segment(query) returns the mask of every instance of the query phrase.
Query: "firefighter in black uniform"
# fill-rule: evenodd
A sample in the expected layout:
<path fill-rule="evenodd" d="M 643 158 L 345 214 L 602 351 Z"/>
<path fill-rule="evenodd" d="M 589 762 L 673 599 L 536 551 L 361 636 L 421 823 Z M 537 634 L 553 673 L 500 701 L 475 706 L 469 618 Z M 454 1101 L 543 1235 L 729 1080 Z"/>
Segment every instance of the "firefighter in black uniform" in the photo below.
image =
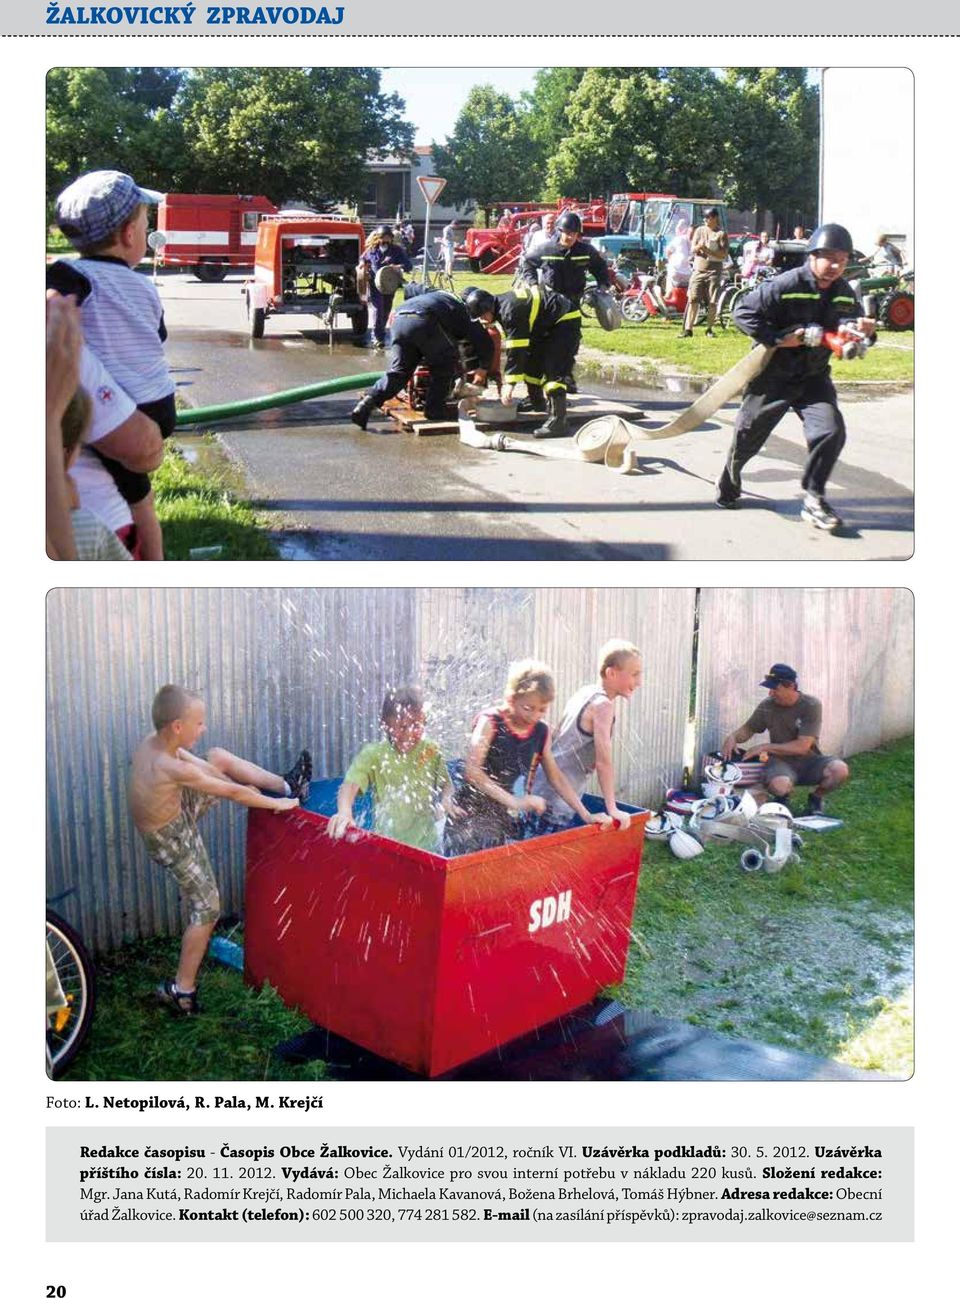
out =
<path fill-rule="evenodd" d="M 824 224 L 814 231 L 808 242 L 808 257 L 802 266 L 776 275 L 740 299 L 734 309 L 734 321 L 740 329 L 761 344 L 778 349 L 765 369 L 749 383 L 736 422 L 726 465 L 717 483 L 716 502 L 723 508 L 736 508 L 741 494 L 741 472 L 748 461 L 758 453 L 784 414 L 792 408 L 802 421 L 808 452 L 801 481 L 804 494 L 800 516 L 818 528 L 833 531 L 843 523 L 824 498 L 827 481 L 845 442 L 845 428 L 829 370 L 831 350 L 815 343 L 816 333 L 807 327 L 820 326 L 823 331 L 836 331 L 842 319 L 852 320 L 859 304 L 843 273 L 854 247 L 849 232 L 838 224 Z M 863 318 L 852 321 L 869 342 L 874 341 L 875 321 Z"/>
<path fill-rule="evenodd" d="M 388 370 L 352 411 L 351 420 L 365 430 L 370 414 L 405 386 L 418 366 L 422 364 L 429 368 L 430 378 L 425 401 L 425 417 L 429 420 L 443 420 L 446 416 L 446 403 L 451 384 L 457 375 L 461 352 L 468 356 L 478 381 L 484 381 L 493 355 L 493 342 L 483 325 L 471 318 L 464 303 L 454 294 L 441 291 L 429 291 L 406 299 L 394 314 Z"/>
<path fill-rule="evenodd" d="M 548 289 L 567 298 L 577 314 L 563 326 L 570 331 L 574 359 L 579 349 L 581 332 L 580 303 L 586 287 L 588 273 L 592 274 L 600 287 L 605 289 L 611 287 L 611 276 L 606 261 L 596 248 L 582 237 L 582 221 L 577 213 L 569 210 L 561 213 L 556 222 L 554 237 L 531 254 L 525 255 L 520 264 L 520 276 L 525 283 L 534 285 L 540 282 Z M 565 416 L 567 390 L 574 391 L 572 364 L 562 387 L 555 390 L 554 404 L 560 408 L 560 420 Z"/>
<path fill-rule="evenodd" d="M 503 400 L 509 401 L 513 384 L 523 381 L 526 385 L 531 409 L 545 412 L 549 401 L 551 416 L 533 433 L 536 438 L 560 437 L 568 434 L 564 407 L 557 403 L 555 393 L 565 390 L 564 376 L 568 374 L 575 356 L 576 334 L 568 327 L 571 320 L 580 318 L 580 313 L 567 298 L 539 285 L 520 284 L 515 290 L 494 296 L 485 290 L 477 288 L 467 290 L 464 301 L 472 318 L 499 325 L 505 337 L 502 349 Z"/>

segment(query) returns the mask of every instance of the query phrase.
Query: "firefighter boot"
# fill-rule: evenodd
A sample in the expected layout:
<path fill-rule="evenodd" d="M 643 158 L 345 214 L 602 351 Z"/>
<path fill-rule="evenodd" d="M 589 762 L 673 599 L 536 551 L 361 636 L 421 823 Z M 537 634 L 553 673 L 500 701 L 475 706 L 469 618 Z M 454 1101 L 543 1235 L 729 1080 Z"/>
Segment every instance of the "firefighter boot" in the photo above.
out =
<path fill-rule="evenodd" d="M 366 430 L 367 425 L 370 415 L 376 407 L 376 403 L 372 397 L 369 395 L 365 397 L 355 406 L 350 415 L 351 421 L 361 429 Z"/>
<path fill-rule="evenodd" d="M 567 421 L 566 389 L 556 388 L 549 393 L 548 400 L 550 411 L 550 415 L 546 421 L 534 431 L 534 437 L 538 439 L 550 438 L 567 436 L 569 431 Z"/>
<path fill-rule="evenodd" d="M 542 413 L 547 411 L 547 405 L 542 386 L 530 384 L 528 388 L 528 395 L 519 402 L 517 409 L 519 413 L 533 412 Z"/>

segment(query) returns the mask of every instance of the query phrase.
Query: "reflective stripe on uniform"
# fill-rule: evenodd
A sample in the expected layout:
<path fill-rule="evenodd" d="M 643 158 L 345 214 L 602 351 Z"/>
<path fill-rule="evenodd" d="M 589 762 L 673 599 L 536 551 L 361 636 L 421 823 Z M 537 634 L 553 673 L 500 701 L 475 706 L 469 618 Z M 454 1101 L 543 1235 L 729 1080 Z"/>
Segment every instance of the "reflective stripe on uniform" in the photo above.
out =
<path fill-rule="evenodd" d="M 567 313 L 560 317 L 557 323 L 561 323 L 569 320 L 582 318 L 579 309 Z"/>
<path fill-rule="evenodd" d="M 566 384 L 561 381 L 551 381 L 543 385 L 545 394 L 558 390 L 566 391 Z"/>
<path fill-rule="evenodd" d="M 529 346 L 529 338 L 519 338 L 517 339 L 505 339 L 501 345 L 505 349 L 525 348 Z"/>
<path fill-rule="evenodd" d="M 530 334 L 532 335 L 535 321 L 539 312 L 542 300 L 539 286 L 531 286 L 531 306 L 528 324 Z"/>
<path fill-rule="evenodd" d="M 853 297 L 844 295 L 833 297 L 832 301 L 836 303 L 844 302 L 845 303 L 855 304 L 857 300 Z"/>
<path fill-rule="evenodd" d="M 779 300 L 790 300 L 790 299 L 819 301 L 820 293 L 784 293 Z"/>

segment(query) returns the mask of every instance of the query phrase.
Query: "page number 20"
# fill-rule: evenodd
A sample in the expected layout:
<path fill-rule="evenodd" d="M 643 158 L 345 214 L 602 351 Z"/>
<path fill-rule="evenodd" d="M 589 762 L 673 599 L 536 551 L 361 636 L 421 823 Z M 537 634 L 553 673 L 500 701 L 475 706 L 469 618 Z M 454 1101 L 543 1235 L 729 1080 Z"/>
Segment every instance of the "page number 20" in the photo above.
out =
<path fill-rule="evenodd" d="M 66 1285 L 46 1285 L 46 1298 L 66 1298 Z"/>

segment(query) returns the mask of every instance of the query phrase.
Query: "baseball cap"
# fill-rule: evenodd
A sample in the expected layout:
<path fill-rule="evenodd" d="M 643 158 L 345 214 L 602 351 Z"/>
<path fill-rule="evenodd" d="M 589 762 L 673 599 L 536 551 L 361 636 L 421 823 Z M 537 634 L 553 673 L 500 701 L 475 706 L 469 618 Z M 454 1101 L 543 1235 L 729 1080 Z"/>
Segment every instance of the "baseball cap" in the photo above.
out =
<path fill-rule="evenodd" d="M 107 238 L 130 218 L 139 204 L 158 204 L 163 196 L 160 192 L 140 188 L 129 174 L 110 170 L 101 170 L 86 173 L 78 178 L 61 193 L 57 200 L 57 224 L 73 245 L 79 249 L 96 244 Z"/>
<path fill-rule="evenodd" d="M 796 670 L 784 663 L 776 663 L 771 666 L 764 680 L 759 683 L 761 688 L 771 689 L 781 684 L 796 684 L 798 678 Z"/>

